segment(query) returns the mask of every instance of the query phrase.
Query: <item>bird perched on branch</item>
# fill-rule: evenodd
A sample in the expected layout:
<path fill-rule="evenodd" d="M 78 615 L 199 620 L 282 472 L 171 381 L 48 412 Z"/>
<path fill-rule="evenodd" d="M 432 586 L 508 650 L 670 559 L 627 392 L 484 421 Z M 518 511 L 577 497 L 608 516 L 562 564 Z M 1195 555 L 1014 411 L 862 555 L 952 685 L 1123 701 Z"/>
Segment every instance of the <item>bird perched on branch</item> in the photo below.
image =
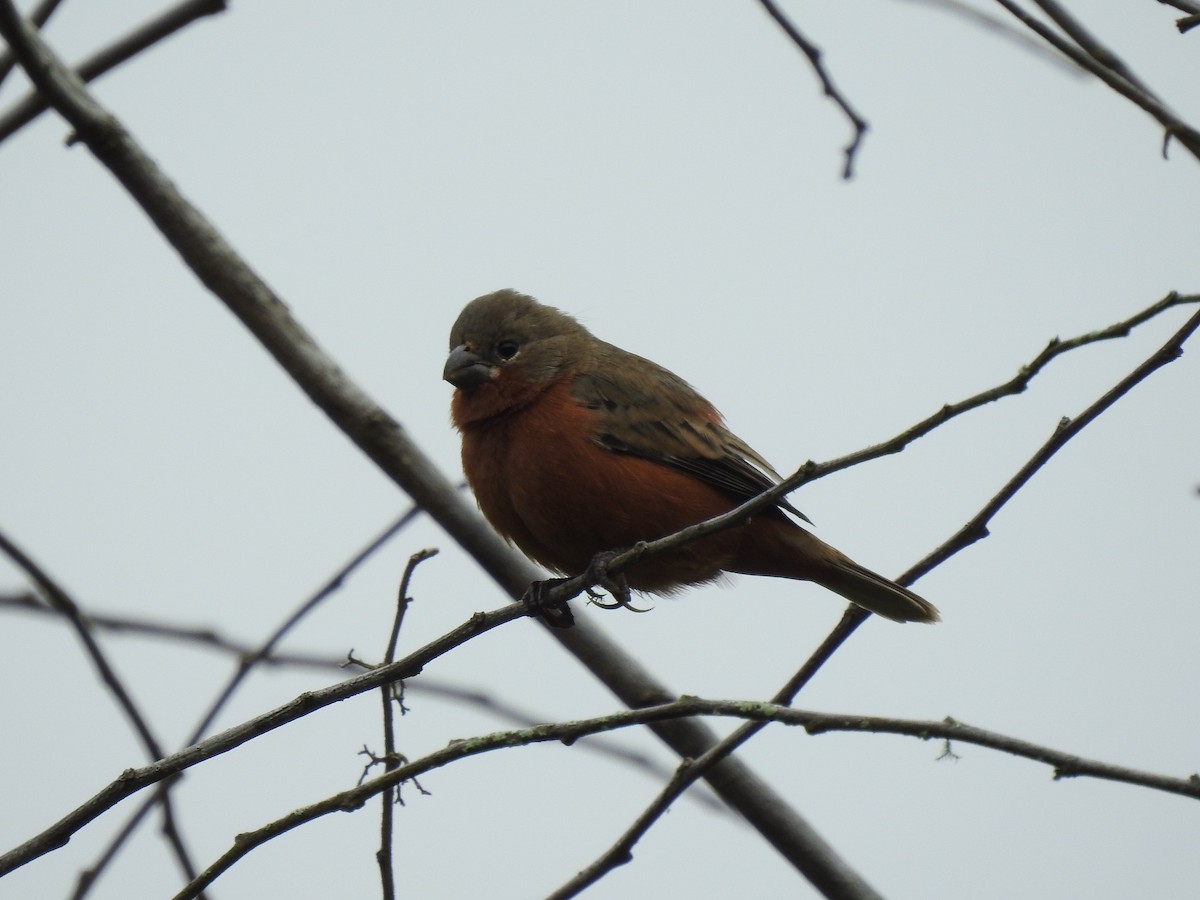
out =
<path fill-rule="evenodd" d="M 588 571 L 597 555 L 665 536 L 725 512 L 778 483 L 780 477 L 762 457 L 729 430 L 717 410 L 685 381 L 657 364 L 598 339 L 571 316 L 514 291 L 502 290 L 471 301 L 452 327 L 443 378 L 455 386 L 451 419 L 462 435 L 462 465 L 482 511 L 498 532 L 537 562 L 571 577 Z M 872 612 L 897 621 L 934 622 L 940 617 L 934 606 L 907 589 L 859 565 L 803 528 L 788 514 L 801 515 L 783 500 L 744 523 L 632 565 L 624 574 L 629 588 L 665 595 L 685 586 L 713 581 L 724 572 L 811 580 Z"/>

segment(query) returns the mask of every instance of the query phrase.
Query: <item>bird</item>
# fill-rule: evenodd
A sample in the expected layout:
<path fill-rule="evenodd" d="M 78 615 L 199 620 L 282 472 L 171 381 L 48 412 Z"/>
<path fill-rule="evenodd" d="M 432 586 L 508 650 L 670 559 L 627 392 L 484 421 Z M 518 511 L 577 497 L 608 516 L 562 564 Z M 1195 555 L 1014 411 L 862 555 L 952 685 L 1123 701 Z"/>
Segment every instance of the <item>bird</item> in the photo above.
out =
<path fill-rule="evenodd" d="M 729 429 L 719 411 L 685 380 L 656 363 L 597 338 L 571 315 L 507 288 L 476 298 L 464 307 L 452 327 L 443 378 L 452 385 L 451 420 L 460 433 L 463 470 L 483 514 L 500 535 L 542 566 L 568 578 L 590 572 L 600 556 L 665 536 L 732 509 L 782 480 L 768 462 Z M 936 622 L 940 617 L 935 606 L 908 589 L 858 564 L 799 524 L 805 517 L 782 499 L 741 524 L 630 565 L 617 588 L 662 595 L 721 579 L 727 573 L 777 577 L 814 582 L 868 611 L 898 622 Z"/>

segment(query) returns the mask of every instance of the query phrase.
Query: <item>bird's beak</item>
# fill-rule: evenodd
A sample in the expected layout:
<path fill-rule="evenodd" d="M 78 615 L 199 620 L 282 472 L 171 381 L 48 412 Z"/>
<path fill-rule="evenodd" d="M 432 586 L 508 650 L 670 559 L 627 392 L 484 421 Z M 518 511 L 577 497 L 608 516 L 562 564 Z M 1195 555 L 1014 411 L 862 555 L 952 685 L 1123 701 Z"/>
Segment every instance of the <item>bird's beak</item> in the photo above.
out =
<path fill-rule="evenodd" d="M 489 365 L 465 345 L 460 345 L 452 350 L 445 364 L 443 375 L 444 380 L 461 389 L 468 389 L 491 381 L 495 373 L 495 367 Z"/>

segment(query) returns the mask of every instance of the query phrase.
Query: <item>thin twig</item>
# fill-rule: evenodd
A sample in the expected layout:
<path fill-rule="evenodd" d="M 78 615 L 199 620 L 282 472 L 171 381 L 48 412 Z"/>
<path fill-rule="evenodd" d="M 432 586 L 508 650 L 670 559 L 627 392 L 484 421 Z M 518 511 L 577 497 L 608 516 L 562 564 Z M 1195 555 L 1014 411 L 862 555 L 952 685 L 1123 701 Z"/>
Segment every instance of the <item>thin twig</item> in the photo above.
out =
<path fill-rule="evenodd" d="M 376 856 L 380 871 L 383 900 L 395 900 L 395 887 L 392 852 L 394 807 L 399 790 L 399 786 L 388 786 L 381 796 L 381 825 L 380 846 Z M 413 573 L 417 565 L 438 553 L 437 548 L 428 548 L 411 555 L 401 578 L 397 599 L 396 611 L 384 658 L 384 666 L 394 662 L 400 631 L 411 600 L 408 595 L 408 588 Z M 394 721 L 394 705 L 397 698 L 396 692 L 402 688 L 402 684 L 387 684 L 381 688 L 384 738 L 384 761 L 385 771 L 392 771 L 399 767 L 403 760 L 396 748 Z"/>
<path fill-rule="evenodd" d="M 29 21 L 36 29 L 41 29 L 49 20 L 63 0 L 42 0 L 29 15 Z M 15 67 L 16 62 L 11 53 L 7 51 L 0 53 L 0 86 Z"/>
<path fill-rule="evenodd" d="M 158 620 L 150 620 L 132 616 L 89 613 L 84 618 L 94 630 L 119 635 L 126 635 L 180 642 L 239 658 L 245 658 L 260 652 L 261 647 L 237 640 L 209 627 L 180 625 Z M 261 657 L 257 665 L 317 669 L 336 671 L 343 667 L 345 658 L 325 655 L 275 651 Z M 48 606 L 32 593 L 17 592 L 10 594 L 0 593 L 0 611 L 12 611 L 59 619 L 64 618 L 60 612 Z"/>
<path fill-rule="evenodd" d="M 1064 420 L 1054 434 L 972 520 L 947 541 L 897 579 L 898 583 L 908 585 L 937 565 L 986 535 L 986 523 L 1062 447 L 1100 414 L 1153 372 L 1180 356 L 1183 344 L 1200 325 L 1199 310 L 1158 350 L 1074 420 Z M 696 759 L 683 762 L 672 779 L 612 846 L 547 899 L 566 900 L 579 894 L 614 868 L 631 860 L 633 847 L 688 787 L 710 767 L 734 751 L 766 726 L 765 720 L 743 724 L 717 745 Z M 786 707 L 832 655 L 871 614 L 865 610 L 850 604 L 839 623 L 799 670 L 772 699 L 772 703 Z"/>
<path fill-rule="evenodd" d="M 254 668 L 268 659 L 282 640 L 307 616 L 344 584 L 345 580 L 371 556 L 422 512 L 418 507 L 413 506 L 394 521 L 344 564 L 319 588 L 294 611 L 256 648 L 239 656 L 235 671 L 183 743 L 185 747 L 194 744 L 204 736 L 238 689 Z M 165 781 L 157 791 L 132 813 L 125 825 L 116 832 L 96 861 L 86 869 L 72 900 L 81 900 L 100 875 L 117 856 L 155 802 L 164 800 L 170 783 Z"/>
<path fill-rule="evenodd" d="M 484 521 L 475 507 L 465 502 L 402 427 L 377 404 L 318 345 L 269 286 L 253 271 L 205 217 L 182 196 L 169 177 L 17 14 L 10 0 L 0 0 L 0 29 L 30 77 L 96 157 L 120 181 L 202 283 L 227 306 L 315 404 L 373 462 L 437 521 L 513 599 L 521 597 L 541 573 L 504 543 Z M 707 776 L 714 790 L 799 870 L 824 865 L 829 854 L 813 855 L 815 832 L 774 789 L 739 760 L 728 760 Z M 638 660 L 607 638 L 594 623 L 582 622 L 570 629 L 558 629 L 549 633 L 627 705 L 635 707 L 671 699 L 674 695 Z M 694 757 L 717 742 L 717 735 L 703 722 L 681 720 L 651 725 L 653 732 L 681 757 Z M 524 606 L 507 614 L 520 615 Z"/>
<path fill-rule="evenodd" d="M 961 18 L 974 25 L 1015 45 L 1025 52 L 1033 54 L 1041 61 L 1053 65 L 1062 73 L 1080 78 L 1088 77 L 1083 71 L 1056 52 L 1044 46 L 1034 38 L 997 17 L 971 6 L 962 0 L 906 0 L 909 2 L 941 10 Z"/>
<path fill-rule="evenodd" d="M 1057 0 L 1035 0 L 1038 6 L 1083 50 L 1099 64 L 1109 69 L 1149 96 L 1158 99 L 1152 90 L 1134 74 L 1130 68 L 1108 47 L 1102 43 L 1078 20 L 1071 15 Z"/>
<path fill-rule="evenodd" d="M 0 531 L 0 550 L 20 569 L 25 573 L 44 595 L 48 603 L 57 609 L 71 624 L 94 668 L 124 714 L 151 760 L 161 760 L 166 754 L 146 720 L 98 644 L 78 604 L 54 579 L 6 535 Z M 195 869 L 178 828 L 170 796 L 164 790 L 158 798 L 163 813 L 163 831 L 181 868 L 189 880 L 195 878 Z"/>
<path fill-rule="evenodd" d="M 1200 4 L 1194 0 L 1158 0 L 1162 4 L 1171 6 L 1179 10 L 1190 14 L 1176 20 L 1176 26 L 1181 34 L 1186 33 L 1200 24 Z"/>
<path fill-rule="evenodd" d="M 673 550 L 688 542 L 743 523 L 762 509 L 775 504 L 779 498 L 810 482 L 847 468 L 904 450 L 909 444 L 959 416 L 1002 398 L 1022 393 L 1033 379 L 1053 360 L 1065 353 L 1090 344 L 1126 336 L 1135 328 L 1173 307 L 1200 303 L 1200 295 L 1182 295 L 1172 291 L 1155 303 L 1122 321 L 1064 340 L 1055 337 L 1011 379 L 955 403 L 946 404 L 936 412 L 889 439 L 823 463 L 808 461 L 779 484 L 725 513 L 657 540 L 640 543 L 612 558 L 608 565 L 609 573 L 619 573 L 635 563 Z M 555 585 L 547 591 L 546 598 L 549 603 L 569 600 L 593 585 L 585 574 Z"/>
<path fill-rule="evenodd" d="M 333 575 L 310 596 L 303 601 L 252 653 L 242 658 L 235 672 L 188 737 L 186 743 L 194 743 L 206 734 L 221 711 L 255 665 L 268 658 L 287 635 L 322 603 L 343 586 L 346 579 L 424 511 L 415 504 L 399 516 L 335 571 Z"/>
<path fill-rule="evenodd" d="M 795 709 L 785 705 L 752 701 L 725 701 L 684 696 L 670 703 L 569 722 L 538 725 L 532 728 L 492 733 L 459 741 L 350 789 L 296 810 L 253 831 L 239 835 L 233 846 L 173 899 L 188 900 L 257 847 L 297 827 L 334 812 L 353 811 L 387 789 L 421 774 L 486 752 L 557 741 L 569 745 L 582 736 L 682 717 L 711 716 L 739 718 L 763 725 L 773 722 L 802 727 L 811 735 L 839 732 L 893 734 L 928 740 L 949 740 L 979 745 L 1052 766 L 1055 778 L 1088 777 L 1135 785 L 1200 800 L 1200 776 L 1174 777 L 1103 763 L 948 719 L 929 721 L 815 712 Z M 560 890 L 550 896 L 556 900 L 564 900 L 579 893 Z M 682 764 L 680 771 L 690 773 L 699 762 Z"/>
<path fill-rule="evenodd" d="M 78 77 L 85 82 L 90 82 L 196 21 L 208 16 L 225 11 L 227 5 L 226 0 L 186 0 L 177 6 L 167 10 L 94 54 L 79 65 L 76 70 Z M 48 110 L 51 106 L 37 90 L 16 103 L 0 117 L 0 143 Z"/>
<path fill-rule="evenodd" d="M 96 630 L 164 638 L 189 643 L 240 658 L 262 653 L 262 648 L 235 640 L 211 629 L 185 626 L 124 616 L 88 614 L 86 619 Z M 512 725 L 526 727 L 546 721 L 546 717 L 522 709 L 479 689 L 440 681 L 425 674 L 405 684 L 405 693 L 424 694 L 476 707 Z M 580 747 L 631 766 L 658 781 L 664 781 L 670 777 L 673 770 L 647 755 L 603 738 L 588 738 L 580 742 Z M 258 666 L 302 668 L 337 673 L 346 669 L 346 657 L 326 654 L 275 651 L 259 658 Z M 11 594 L 0 594 L 0 611 L 9 610 L 59 618 L 63 615 L 48 606 L 34 594 L 25 591 Z M 730 811 L 709 792 L 691 791 L 686 797 L 717 814 L 726 814 Z"/>
<path fill-rule="evenodd" d="M 1200 311 L 1196 311 L 1165 344 L 1100 398 L 1073 419 L 1064 417 L 1058 424 L 1053 434 L 1012 478 L 988 501 L 982 509 L 953 536 L 900 576 L 900 584 L 909 584 L 960 551 L 988 535 L 988 524 L 998 511 L 1064 446 L 1088 425 L 1151 374 L 1181 356 L 1183 345 L 1200 326 Z"/>
<path fill-rule="evenodd" d="M 647 832 L 688 789 L 712 767 L 718 764 L 766 726 L 767 720 L 758 720 L 743 724 L 715 745 L 694 759 L 684 759 L 670 780 L 617 840 L 596 859 L 548 896 L 546 900 L 569 900 L 597 882 L 615 868 L 632 860 L 634 847 Z M 851 604 L 839 624 L 810 658 L 771 700 L 772 704 L 787 708 L 801 688 L 848 637 L 870 615 L 867 611 Z M 879 898 L 878 894 L 864 882 L 843 885 L 835 881 L 824 884 L 813 883 L 827 897 Z"/>
<path fill-rule="evenodd" d="M 307 692 L 287 703 L 141 768 L 125 770 L 117 779 L 51 826 L 0 857 L 0 877 L 64 845 L 74 834 L 125 798 L 216 756 L 222 755 L 254 739 L 328 706 L 420 673 L 424 666 L 470 640 L 527 614 L 520 603 L 511 603 L 499 609 L 485 613 L 477 613 L 461 625 L 388 666 L 383 666 L 317 691 Z"/>
<path fill-rule="evenodd" d="M 1158 0 L 1161 4 L 1170 6 L 1183 12 L 1200 15 L 1200 3 L 1195 0 Z"/>
<path fill-rule="evenodd" d="M 1156 119 L 1165 128 L 1162 152 L 1165 159 L 1170 139 L 1175 138 L 1194 156 L 1200 161 L 1200 133 L 1155 98 L 1107 66 L 1098 62 L 1085 52 L 1056 33 L 1042 22 L 1030 15 L 1013 0 L 995 0 L 1013 15 L 1024 25 L 1054 47 Z"/>
<path fill-rule="evenodd" d="M 1138 326 L 1175 307 L 1200 303 L 1200 294 L 1182 295 L 1172 290 L 1166 296 L 1128 318 L 1108 326 L 1066 339 L 1052 338 L 1043 349 L 1010 379 L 957 402 L 947 404 L 928 417 L 887 440 L 824 463 L 808 463 L 786 481 L 798 486 L 832 473 L 874 459 L 902 451 L 915 440 L 957 417 L 1007 396 L 1014 396 L 1024 392 L 1032 381 L 1051 361 L 1068 352 L 1094 343 L 1126 337 Z"/>
<path fill-rule="evenodd" d="M 802 34 L 772 0 L 758 0 L 762 6 L 806 57 L 821 84 L 823 92 L 839 107 L 852 125 L 853 133 L 850 143 L 843 149 L 844 159 L 842 178 L 849 181 L 853 176 L 853 168 L 856 156 L 869 125 L 857 112 L 833 82 L 822 61 L 822 51 Z"/>

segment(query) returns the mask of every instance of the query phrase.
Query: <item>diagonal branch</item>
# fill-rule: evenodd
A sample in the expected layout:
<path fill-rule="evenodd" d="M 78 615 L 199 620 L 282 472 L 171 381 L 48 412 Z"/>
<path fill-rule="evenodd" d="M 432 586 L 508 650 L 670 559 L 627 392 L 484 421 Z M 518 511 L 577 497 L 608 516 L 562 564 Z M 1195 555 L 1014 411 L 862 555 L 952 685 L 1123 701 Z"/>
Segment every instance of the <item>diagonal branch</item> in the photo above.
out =
<path fill-rule="evenodd" d="M 960 551 L 988 535 L 988 524 L 995 515 L 1055 454 L 1088 425 L 1154 372 L 1182 356 L 1183 345 L 1200 326 L 1199 310 L 1152 355 L 1074 419 L 1064 417 L 1058 424 L 1053 434 L 1021 469 L 987 502 L 983 508 L 953 536 L 902 575 L 901 584 L 909 584 Z"/>
<path fill-rule="evenodd" d="M 137 618 L 89 613 L 86 619 L 94 629 L 118 634 L 125 633 L 182 642 L 210 649 L 240 659 L 256 657 L 260 666 L 314 669 L 330 673 L 341 673 L 348 665 L 346 657 L 327 654 L 263 650 L 263 646 L 244 643 L 208 628 L 177 625 L 171 623 Z M 424 675 L 404 684 L 405 694 L 421 694 L 474 707 L 512 725 L 526 727 L 545 721 L 545 717 L 498 698 L 483 690 L 445 681 Z M 588 738 L 580 746 L 643 772 L 656 780 L 667 781 L 672 770 L 646 754 L 601 738 Z M 8 594 L 0 593 L 0 612 L 6 609 L 59 618 L 63 615 L 47 605 L 30 591 Z M 728 813 L 728 809 L 709 793 L 693 791 L 686 796 L 714 813 Z M 204 735 L 196 735 L 190 744 Z"/>
<path fill-rule="evenodd" d="M 1068 352 L 1093 343 L 1126 337 L 1138 326 L 1177 306 L 1200 304 L 1200 294 L 1183 295 L 1173 290 L 1163 298 L 1124 320 L 1065 340 L 1055 337 L 1032 360 L 1021 367 L 1013 378 L 957 402 L 947 404 L 925 419 L 887 440 L 825 463 L 808 463 L 801 471 L 809 473 L 803 477 L 799 471 L 786 481 L 797 487 L 828 474 L 874 459 L 902 451 L 911 443 L 958 416 L 1005 397 L 1023 393 L 1031 382 L 1051 361 Z"/>
<path fill-rule="evenodd" d="M 307 395 L 370 459 L 456 539 L 513 598 L 520 597 L 539 574 L 486 526 L 477 511 L 465 502 L 397 422 L 381 409 L 316 343 L 279 298 L 178 189 L 113 116 L 92 97 L 78 77 L 61 63 L 13 8 L 12 0 L 0 0 L 0 29 L 33 82 L 72 126 L 97 159 L 121 182 L 196 275 L 248 328 Z M 843 862 L 830 870 L 831 855 L 813 828 L 766 783 L 738 760 L 730 760 L 708 773 L 708 781 L 725 802 L 743 815 L 791 864 L 813 879 L 835 879 L 839 884 L 858 880 Z M 635 659 L 608 639 L 591 623 L 552 634 L 624 703 L 634 707 L 671 700 L 674 696 Z M 718 740 L 704 723 L 682 720 L 653 725 L 656 734 L 682 757 L 697 757 Z M 523 607 L 505 614 L 515 618 L 525 612 Z"/>
<path fill-rule="evenodd" d="M 697 697 L 683 697 L 670 703 L 576 721 L 538 725 L 530 728 L 493 733 L 459 741 L 358 786 L 292 812 L 253 831 L 238 835 L 233 846 L 173 899 L 188 900 L 256 848 L 289 831 L 331 813 L 356 810 L 373 797 L 427 772 L 486 752 L 550 742 L 572 744 L 582 736 L 687 716 L 720 716 L 746 719 L 760 726 L 774 722 L 803 727 L 811 735 L 840 732 L 905 735 L 927 741 L 932 739 L 970 743 L 1053 766 L 1055 778 L 1088 777 L 1145 787 L 1200 800 L 1200 776 L 1174 777 L 1103 763 L 948 719 L 929 721 L 811 712 L 773 703 L 709 700 Z M 550 895 L 553 900 L 562 900 L 577 895 L 584 885 L 571 884 Z M 680 774 L 695 766 L 686 761 L 679 769 Z M 632 858 L 626 853 L 617 863 Z"/>
<path fill-rule="evenodd" d="M 184 743 L 185 747 L 197 742 L 206 734 L 219 714 L 254 668 L 269 657 L 287 634 L 340 587 L 349 575 L 417 516 L 422 510 L 414 506 L 400 516 L 335 572 L 333 576 L 291 614 L 258 646 L 239 655 L 236 669 Z M 153 805 L 167 800 L 168 783 L 160 784 L 154 796 L 147 799 L 137 808 L 109 842 L 96 862 L 86 870 L 75 900 L 82 896 L 95 882 L 133 835 Z"/>
<path fill-rule="evenodd" d="M 1200 15 L 1200 3 L 1195 0 L 1159 0 L 1160 3 L 1171 6 L 1183 12 L 1190 13 L 1194 15 Z"/>
<path fill-rule="evenodd" d="M 389 786 L 382 793 L 381 812 L 380 845 L 376 855 L 380 875 L 383 900 L 395 900 L 394 862 L 392 853 L 395 804 L 399 797 L 399 786 Z M 435 548 L 428 548 L 410 556 L 400 582 L 393 625 L 384 657 L 384 666 L 393 663 L 400 632 L 410 601 L 408 587 L 416 565 L 440 552 Z M 404 760 L 397 750 L 395 740 L 394 709 L 401 701 L 399 690 L 403 685 L 387 684 L 381 689 L 384 741 L 383 763 L 387 772 L 398 768 Z"/>
<path fill-rule="evenodd" d="M 1064 419 L 1054 434 L 976 516 L 947 541 L 897 579 L 899 584 L 908 585 L 934 567 L 986 535 L 986 524 L 1049 459 L 1088 424 L 1153 372 L 1182 355 L 1182 345 L 1200 325 L 1199 310 L 1158 350 L 1074 420 Z M 700 757 L 682 762 L 672 779 L 611 847 L 552 895 L 552 900 L 567 900 L 597 881 L 613 868 L 631 860 L 633 847 L 669 808 L 707 769 L 734 751 L 765 727 L 766 721 L 745 723 Z M 871 614 L 851 603 L 838 624 L 801 668 L 773 698 L 772 703 L 787 706 L 833 654 Z"/>
<path fill-rule="evenodd" d="M 981 29 L 1012 43 L 1024 51 L 1033 54 L 1041 60 L 1055 66 L 1063 73 L 1081 78 L 1086 78 L 1086 74 L 1056 52 L 1042 45 L 1039 41 L 994 15 L 980 11 L 963 0 L 908 0 L 908 1 L 950 13 Z"/>
<path fill-rule="evenodd" d="M 843 179 L 848 180 L 853 177 L 853 167 L 856 156 L 869 125 L 855 110 L 833 82 L 822 61 L 822 51 L 801 33 L 772 0 L 758 0 L 761 5 L 806 57 L 821 84 L 824 94 L 838 106 L 849 121 L 853 129 L 851 141 L 844 149 Z"/>
<path fill-rule="evenodd" d="M 277 296 L 236 255 L 219 234 L 180 195 L 115 120 L 48 54 L 38 38 L 25 28 L 7 0 L 0 2 L 0 25 L 38 85 L 68 119 L 95 154 L 121 180 L 204 283 L 226 303 L 315 401 L 370 457 L 446 528 L 516 597 L 533 578 L 531 567 L 516 559 L 482 523 L 475 511 L 459 499 L 398 425 L 383 412 L 329 359 L 291 316 Z M 749 818 L 788 859 L 816 880 L 814 869 L 839 882 L 845 874 L 826 854 L 813 851 L 815 833 L 745 768 L 727 763 L 708 772 L 720 794 Z M 556 635 L 628 704 L 641 707 L 670 695 L 635 662 L 624 656 L 589 628 L 579 627 Z M 715 744 L 710 731 L 693 723 L 657 724 L 657 732 L 684 756 L 697 756 Z M 504 614 L 513 619 L 522 611 L 506 610 Z"/>
<path fill-rule="evenodd" d="M 427 664 L 474 638 L 525 615 L 521 604 L 509 604 L 502 608 L 486 613 L 477 613 L 461 625 L 397 661 L 317 691 L 305 693 L 283 705 L 140 768 L 125 770 L 118 778 L 47 829 L 0 857 L 0 877 L 64 845 L 74 834 L 122 800 L 210 759 L 228 752 L 256 738 L 293 722 L 318 710 L 358 695 L 419 674 Z"/>
<path fill-rule="evenodd" d="M 202 17 L 226 11 L 226 0 L 185 0 L 89 57 L 77 67 L 77 74 L 85 82 L 92 81 Z M 0 117 L 0 143 L 48 110 L 51 106 L 37 90 L 18 102 Z M 4 71 L 0 67 L 0 81 Z"/>
<path fill-rule="evenodd" d="M 986 536 L 988 524 L 998 511 L 1061 449 L 1086 426 L 1152 373 L 1182 355 L 1182 346 L 1200 326 L 1199 310 L 1152 355 L 1074 419 L 1063 418 L 1051 436 L 995 495 L 985 503 L 981 510 L 941 545 L 896 578 L 896 582 L 908 586 L 946 560 Z M 871 615 L 861 608 L 850 605 L 839 623 L 780 694 L 788 699 L 779 702 L 788 702 L 809 681 L 832 654 Z"/>
<path fill-rule="evenodd" d="M 808 461 L 794 473 L 776 485 L 728 512 L 659 539 L 641 543 L 613 557 L 608 564 L 608 571 L 615 574 L 642 560 L 673 550 L 686 543 L 742 523 L 761 510 L 774 504 L 783 496 L 810 482 L 843 469 L 901 451 L 914 441 L 959 416 L 1006 396 L 1022 393 L 1028 385 L 1051 361 L 1065 353 L 1093 343 L 1127 336 L 1135 328 L 1173 307 L 1200 303 L 1200 295 L 1183 295 L 1173 291 L 1156 303 L 1120 322 L 1065 340 L 1054 338 L 1011 379 L 958 402 L 944 405 L 941 409 L 889 439 L 823 463 Z M 565 602 L 592 586 L 587 574 L 566 580 L 547 591 L 547 602 Z"/>
<path fill-rule="evenodd" d="M 1176 20 L 1176 26 L 1181 34 L 1185 34 L 1192 29 L 1200 25 L 1200 4 L 1194 0 L 1158 0 L 1162 4 L 1171 6 L 1188 14 Z"/>
<path fill-rule="evenodd" d="M 1122 77 L 1129 83 L 1149 96 L 1157 99 L 1153 91 L 1133 73 L 1120 57 L 1091 33 L 1083 24 L 1076 19 L 1056 0 L 1035 0 L 1038 6 L 1084 51 L 1099 64 L 1106 67 Z"/>
<path fill-rule="evenodd" d="M 1164 158 L 1171 138 L 1178 140 L 1193 156 L 1200 160 L 1200 132 L 1181 119 L 1155 97 L 1130 80 L 1109 61 L 1102 63 L 1085 50 L 1067 40 L 1024 10 L 1013 0 L 996 0 L 1000 4 L 1029 29 L 1083 68 L 1102 80 L 1111 88 L 1134 103 L 1158 121 L 1165 129 L 1163 149 Z M 1057 10 L 1062 16 L 1067 16 L 1060 6 Z"/>
<path fill-rule="evenodd" d="M 41 29 L 49 20 L 63 0 L 43 0 L 30 12 L 29 19 L 34 27 Z M 17 63 L 10 52 L 5 52 L 0 55 L 0 85 L 4 82 Z"/>
<path fill-rule="evenodd" d="M 118 706 L 122 710 L 149 757 L 154 761 L 166 756 L 162 747 L 149 725 L 97 642 L 87 621 L 74 599 L 43 569 L 4 534 L 0 531 L 0 549 L 16 566 L 22 570 L 44 595 L 48 603 L 70 622 L 101 681 L 113 696 Z M 195 870 L 177 825 L 173 807 L 168 794 L 164 791 L 159 798 L 163 816 L 163 831 L 181 868 L 190 880 L 195 877 Z"/>
<path fill-rule="evenodd" d="M 86 613 L 86 622 L 97 631 L 173 641 L 208 649 L 239 659 L 261 654 L 261 645 L 252 645 L 205 626 L 190 626 L 124 615 Z M 261 666 L 307 668 L 336 672 L 345 666 L 344 657 L 311 653 L 277 651 L 261 655 L 257 663 Z M 51 607 L 32 592 L 19 591 L 14 593 L 0 593 L 0 611 L 8 610 L 45 617 L 64 618 L 63 613 Z"/>

